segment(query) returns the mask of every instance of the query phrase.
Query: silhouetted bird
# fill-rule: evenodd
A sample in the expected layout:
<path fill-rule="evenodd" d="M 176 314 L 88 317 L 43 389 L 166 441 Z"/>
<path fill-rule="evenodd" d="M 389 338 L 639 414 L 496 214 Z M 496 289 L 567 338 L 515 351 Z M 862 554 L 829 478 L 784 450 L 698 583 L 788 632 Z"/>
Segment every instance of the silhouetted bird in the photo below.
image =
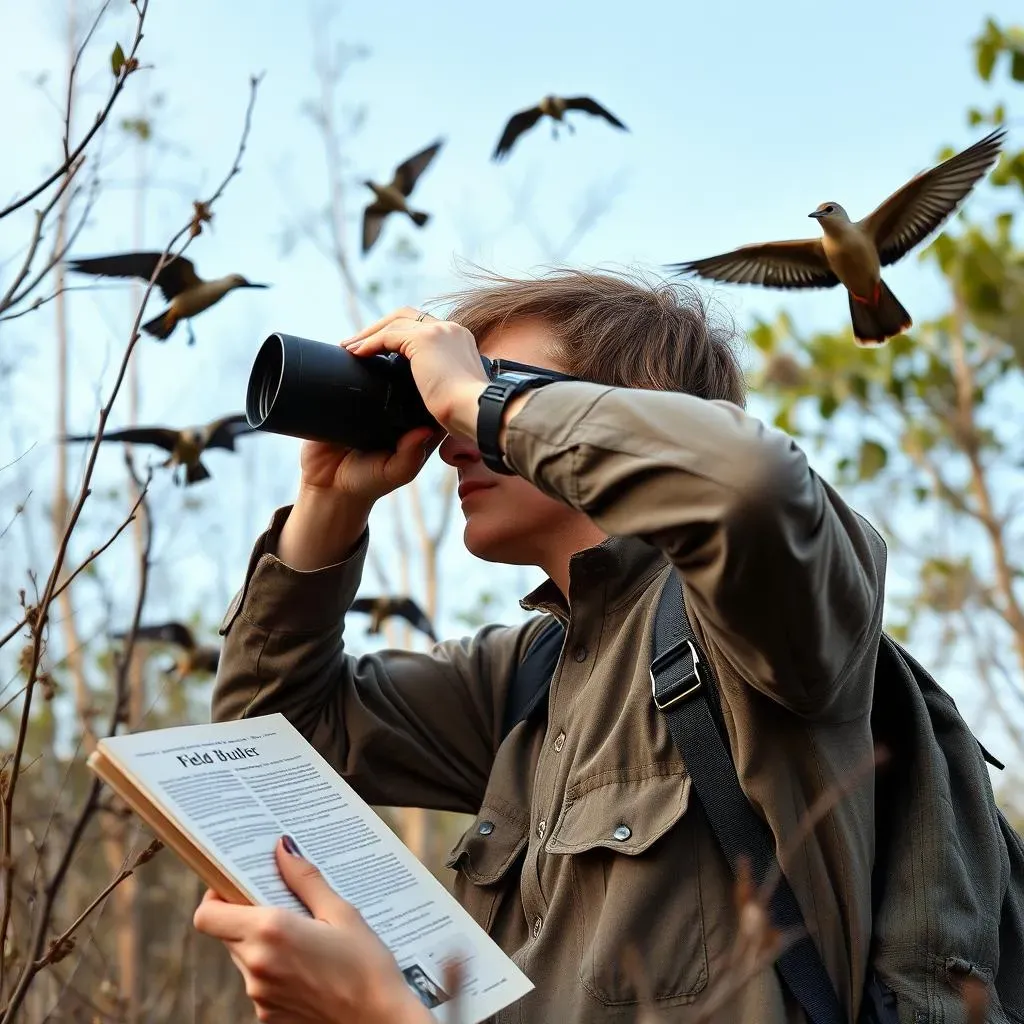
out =
<path fill-rule="evenodd" d="M 202 454 L 209 449 L 217 448 L 235 451 L 235 438 L 253 432 L 254 428 L 249 426 L 245 414 L 240 413 L 223 417 L 205 425 L 177 429 L 165 427 L 145 426 L 105 432 L 102 440 L 154 445 L 169 452 L 170 456 L 161 466 L 185 467 L 185 486 L 210 478 L 210 474 L 201 461 Z M 68 442 L 93 441 L 96 434 L 68 436 L 62 440 Z"/>
<path fill-rule="evenodd" d="M 897 262 L 941 225 L 997 160 L 1006 130 L 1000 127 L 972 146 L 910 180 L 860 221 L 852 222 L 843 207 L 833 201 L 824 203 L 807 216 L 817 219 L 823 231 L 823 238 L 780 241 L 747 245 L 720 255 L 673 265 L 669 268 L 717 281 L 789 289 L 829 288 L 841 283 L 847 288 L 855 343 L 865 347 L 877 346 L 912 326 L 910 315 L 880 277 L 880 268 Z"/>
<path fill-rule="evenodd" d="M 172 621 L 167 623 L 141 626 L 135 631 L 135 639 L 140 642 L 166 644 L 179 648 L 173 668 L 181 678 L 194 673 L 204 673 L 215 674 L 219 665 L 220 650 L 219 646 L 198 644 L 191 630 L 182 622 Z M 111 639 L 124 641 L 127 637 L 127 633 L 114 633 Z"/>
<path fill-rule="evenodd" d="M 160 340 L 166 340 L 179 322 L 185 321 L 189 335 L 188 345 L 195 344 L 195 337 L 189 319 L 211 307 L 231 291 L 241 288 L 268 288 L 267 284 L 253 284 L 240 274 L 233 274 L 210 280 L 202 280 L 196 272 L 193 263 L 183 256 L 169 258 L 154 281 L 170 305 L 161 314 L 142 325 L 142 330 Z M 72 271 L 98 276 L 133 277 L 149 282 L 162 253 L 144 252 L 129 253 L 68 261 Z"/>
<path fill-rule="evenodd" d="M 375 200 L 364 209 L 362 248 L 364 255 L 373 246 L 380 234 L 384 220 L 391 213 L 405 213 L 420 228 L 430 220 L 428 213 L 412 210 L 405 200 L 411 193 L 418 179 L 426 169 L 442 146 L 444 140 L 440 140 L 410 158 L 398 166 L 391 181 L 384 186 L 367 179 L 364 183 L 376 196 Z"/>
<path fill-rule="evenodd" d="M 384 620 L 390 617 L 400 617 L 409 622 L 411 626 L 427 635 L 432 641 L 438 642 L 433 627 L 429 619 L 419 605 L 409 597 L 401 596 L 392 597 L 378 596 L 356 599 L 351 606 L 349 611 L 367 613 L 370 617 L 370 625 L 367 632 L 372 635 L 379 634 Z"/>
<path fill-rule="evenodd" d="M 590 97 L 584 96 L 565 98 L 553 95 L 543 97 L 539 104 L 514 114 L 508 121 L 492 156 L 493 160 L 500 160 L 506 157 L 519 137 L 530 129 L 544 116 L 550 117 L 553 122 L 552 129 L 553 137 L 557 139 L 557 126 L 559 122 L 564 123 L 570 134 L 575 132 L 573 125 L 565 119 L 565 113 L 570 110 L 580 110 L 603 118 L 612 125 L 624 131 L 628 131 L 625 125 L 606 109 Z"/>

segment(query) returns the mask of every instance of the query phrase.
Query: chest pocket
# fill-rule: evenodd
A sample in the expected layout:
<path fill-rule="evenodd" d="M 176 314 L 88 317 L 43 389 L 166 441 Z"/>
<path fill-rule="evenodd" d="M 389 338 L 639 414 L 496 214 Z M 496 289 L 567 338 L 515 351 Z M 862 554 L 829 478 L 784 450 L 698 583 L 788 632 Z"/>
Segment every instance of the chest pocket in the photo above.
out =
<path fill-rule="evenodd" d="M 601 773 L 571 788 L 546 846 L 546 852 L 569 856 L 582 931 L 580 981 L 603 1005 L 634 1005 L 645 995 L 664 1005 L 691 1003 L 708 982 L 708 965 L 699 851 L 705 823 L 697 805 L 690 806 L 690 779 L 679 766 L 654 765 Z M 630 960 L 622 955 L 631 944 L 645 977 L 638 979 L 629 972 Z"/>
<path fill-rule="evenodd" d="M 522 814 L 498 801 L 484 805 L 474 821 L 451 850 L 444 865 L 457 872 L 453 893 L 465 909 L 484 930 L 490 933 L 503 906 L 510 903 L 508 896 L 518 893 L 518 870 L 513 871 L 527 842 L 530 821 Z"/>

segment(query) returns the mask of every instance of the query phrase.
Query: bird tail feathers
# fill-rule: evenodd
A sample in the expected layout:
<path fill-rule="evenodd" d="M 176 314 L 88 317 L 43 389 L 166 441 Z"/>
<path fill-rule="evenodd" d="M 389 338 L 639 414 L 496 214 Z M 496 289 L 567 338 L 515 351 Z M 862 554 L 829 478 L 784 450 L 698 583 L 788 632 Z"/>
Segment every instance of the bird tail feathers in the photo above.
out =
<path fill-rule="evenodd" d="M 187 486 L 210 478 L 210 473 L 200 460 L 195 463 L 186 465 L 185 478 Z"/>
<path fill-rule="evenodd" d="M 879 296 L 877 305 L 860 301 L 850 294 L 849 303 L 854 336 L 856 343 L 862 347 L 875 347 L 885 344 L 888 339 L 898 335 L 912 326 L 912 319 L 910 315 L 886 284 L 883 280 L 879 284 Z"/>
<path fill-rule="evenodd" d="M 142 329 L 148 334 L 162 341 L 167 339 L 177 324 L 177 319 L 172 308 L 168 307 L 163 313 L 142 325 Z"/>
<path fill-rule="evenodd" d="M 410 212 L 410 217 L 417 226 L 422 227 L 429 221 L 429 215 L 428 213 L 417 211 Z"/>

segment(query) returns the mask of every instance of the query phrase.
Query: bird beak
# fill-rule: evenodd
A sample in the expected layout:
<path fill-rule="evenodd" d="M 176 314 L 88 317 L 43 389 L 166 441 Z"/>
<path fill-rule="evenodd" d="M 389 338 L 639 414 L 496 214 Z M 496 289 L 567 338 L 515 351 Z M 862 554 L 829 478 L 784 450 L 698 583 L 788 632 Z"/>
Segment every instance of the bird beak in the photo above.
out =
<path fill-rule="evenodd" d="M 249 283 L 243 286 L 244 287 L 251 288 L 266 289 L 270 287 L 270 284 L 258 283 Z"/>
<path fill-rule="evenodd" d="M 808 218 L 820 219 L 822 215 L 822 212 L 817 210 L 808 214 Z"/>

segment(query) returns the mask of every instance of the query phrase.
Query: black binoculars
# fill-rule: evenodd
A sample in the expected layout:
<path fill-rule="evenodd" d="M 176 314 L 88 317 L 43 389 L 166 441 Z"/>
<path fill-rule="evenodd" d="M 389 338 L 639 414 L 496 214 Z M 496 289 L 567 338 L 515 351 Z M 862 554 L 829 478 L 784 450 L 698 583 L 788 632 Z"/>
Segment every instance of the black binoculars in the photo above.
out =
<path fill-rule="evenodd" d="M 264 341 L 253 362 L 247 388 L 245 408 L 248 425 L 262 431 L 341 445 L 363 451 L 393 451 L 402 435 L 418 427 L 440 427 L 424 404 L 415 383 L 408 360 L 398 354 L 355 356 L 340 346 L 275 332 Z M 528 374 L 550 380 L 579 380 L 569 375 L 526 364 L 480 356 L 488 380 L 500 373 Z"/>

